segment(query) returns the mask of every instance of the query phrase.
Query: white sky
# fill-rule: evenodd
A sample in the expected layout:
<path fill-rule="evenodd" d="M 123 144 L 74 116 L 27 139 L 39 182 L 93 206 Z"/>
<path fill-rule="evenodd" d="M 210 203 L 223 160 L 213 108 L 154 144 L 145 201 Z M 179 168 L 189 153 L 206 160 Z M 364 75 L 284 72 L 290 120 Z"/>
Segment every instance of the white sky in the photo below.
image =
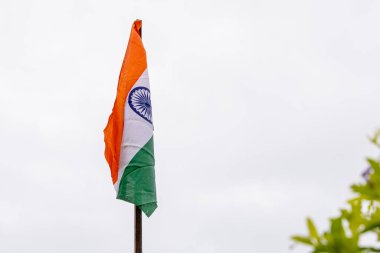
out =
<path fill-rule="evenodd" d="M 371 0 L 265 1 L 240 0 L 230 1 L 173 0 L 137 1 L 73 1 L 10 1 L 0 0 L 0 153 L 0 253 L 133 252 L 133 206 L 116 199 L 108 167 L 104 158 L 103 129 L 113 106 L 119 72 L 133 19 L 143 19 L 143 38 L 148 55 L 155 129 L 156 169 L 159 207 L 150 219 L 144 218 L 144 252 L 207 253 L 252 252 L 264 253 L 307 252 L 306 248 L 298 247 L 289 251 L 291 234 L 306 232 L 304 217 L 312 216 L 320 227 L 326 227 L 328 217 L 336 215 L 338 209 L 350 195 L 348 186 L 358 180 L 365 165 L 364 156 L 377 154 L 365 137 L 379 126 L 380 62 L 380 1 Z"/>

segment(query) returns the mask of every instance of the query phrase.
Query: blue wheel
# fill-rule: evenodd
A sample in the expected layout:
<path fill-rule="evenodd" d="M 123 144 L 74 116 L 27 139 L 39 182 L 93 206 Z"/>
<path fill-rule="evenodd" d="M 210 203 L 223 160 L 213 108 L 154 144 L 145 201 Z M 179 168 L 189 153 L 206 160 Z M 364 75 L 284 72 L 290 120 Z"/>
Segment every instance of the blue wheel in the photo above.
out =
<path fill-rule="evenodd" d="M 130 93 L 128 99 L 128 103 L 134 112 L 147 121 L 152 124 L 152 110 L 150 96 L 150 91 L 148 88 L 144 87 L 135 87 Z"/>

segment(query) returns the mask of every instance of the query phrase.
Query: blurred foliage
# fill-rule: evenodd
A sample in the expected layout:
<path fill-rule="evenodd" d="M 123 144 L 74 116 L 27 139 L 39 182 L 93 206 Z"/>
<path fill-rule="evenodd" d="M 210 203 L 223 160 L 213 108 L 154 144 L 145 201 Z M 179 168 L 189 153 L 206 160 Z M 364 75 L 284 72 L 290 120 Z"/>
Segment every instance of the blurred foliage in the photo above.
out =
<path fill-rule="evenodd" d="M 368 246 L 362 245 L 362 238 L 366 235 L 371 234 L 375 235 L 373 245 L 378 244 L 375 242 L 380 242 L 380 159 L 367 158 L 368 168 L 363 174 L 364 182 L 352 185 L 351 188 L 356 197 L 347 201 L 348 207 L 340 210 L 340 215 L 330 219 L 330 225 L 327 231 L 319 233 L 312 220 L 308 217 L 307 222 L 308 234 L 303 236 L 296 235 L 291 238 L 296 244 L 308 245 L 311 249 L 310 253 L 361 253 L 380 252 L 380 247 Z M 371 143 L 380 148 L 380 129 L 370 138 Z"/>

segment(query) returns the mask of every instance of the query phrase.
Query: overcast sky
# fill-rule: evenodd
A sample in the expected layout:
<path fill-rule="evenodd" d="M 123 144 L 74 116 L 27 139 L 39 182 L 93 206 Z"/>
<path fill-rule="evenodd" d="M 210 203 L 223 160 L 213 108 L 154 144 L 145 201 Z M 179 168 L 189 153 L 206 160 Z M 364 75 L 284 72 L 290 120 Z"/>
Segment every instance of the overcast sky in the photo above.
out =
<path fill-rule="evenodd" d="M 306 232 L 305 217 L 312 216 L 320 228 L 325 228 L 329 217 L 334 216 L 350 195 L 348 185 L 360 179 L 360 174 L 366 167 L 364 156 L 377 154 L 366 138 L 380 123 L 380 44 L 379 23 L 380 1 L 370 0 L 266 1 L 262 0 L 208 1 L 203 0 L 99 1 L 79 0 L 52 1 L 0 0 L 0 197 L 0 253 L 133 252 L 133 206 L 116 199 L 108 166 L 104 158 L 103 131 L 114 102 L 118 77 L 132 23 L 136 18 L 143 19 L 143 38 L 147 52 L 152 95 L 155 135 L 156 170 L 159 207 L 150 219 L 144 218 L 144 252 L 209 253 L 253 252 L 258 253 L 306 253 L 307 249 L 300 247 L 289 250 L 291 234 Z"/>

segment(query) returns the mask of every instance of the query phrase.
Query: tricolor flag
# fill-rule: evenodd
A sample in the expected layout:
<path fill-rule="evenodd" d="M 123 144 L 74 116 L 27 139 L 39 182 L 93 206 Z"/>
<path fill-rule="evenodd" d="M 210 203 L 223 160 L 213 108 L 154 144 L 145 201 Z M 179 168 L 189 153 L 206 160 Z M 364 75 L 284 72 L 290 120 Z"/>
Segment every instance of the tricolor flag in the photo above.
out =
<path fill-rule="evenodd" d="M 117 198 L 135 204 L 149 217 L 157 207 L 155 182 L 153 136 L 152 112 L 150 96 L 150 90 L 147 66 L 146 53 L 142 41 L 141 34 L 142 20 L 136 20 L 133 24 L 127 49 L 122 65 L 118 83 L 116 98 L 113 109 L 104 132 L 105 150 L 105 157 L 110 167 L 112 179 L 117 194 Z"/>

